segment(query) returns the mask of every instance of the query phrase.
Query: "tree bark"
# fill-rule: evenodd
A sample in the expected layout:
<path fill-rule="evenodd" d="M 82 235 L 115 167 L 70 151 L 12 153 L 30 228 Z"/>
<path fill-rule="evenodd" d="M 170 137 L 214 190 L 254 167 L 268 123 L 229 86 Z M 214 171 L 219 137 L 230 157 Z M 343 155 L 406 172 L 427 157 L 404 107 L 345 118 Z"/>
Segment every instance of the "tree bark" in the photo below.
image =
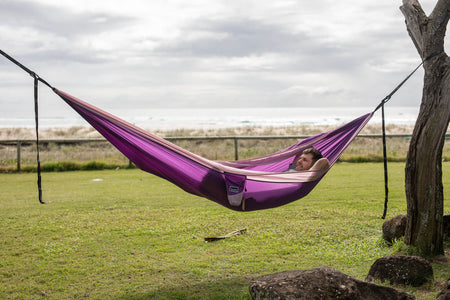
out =
<path fill-rule="evenodd" d="M 425 71 L 423 91 L 421 106 L 410 144 L 405 170 L 405 187 L 407 202 L 407 224 L 405 236 L 405 243 L 414 246 L 420 255 L 429 257 L 443 254 L 443 204 L 442 163 L 442 150 L 450 117 L 450 59 L 444 51 L 444 43 L 445 33 L 450 14 L 450 0 L 439 0 L 428 18 L 424 12 L 418 0 L 403 0 L 403 4 L 400 8 L 405 17 L 407 30 L 417 50 L 424 62 L 423 66 Z"/>

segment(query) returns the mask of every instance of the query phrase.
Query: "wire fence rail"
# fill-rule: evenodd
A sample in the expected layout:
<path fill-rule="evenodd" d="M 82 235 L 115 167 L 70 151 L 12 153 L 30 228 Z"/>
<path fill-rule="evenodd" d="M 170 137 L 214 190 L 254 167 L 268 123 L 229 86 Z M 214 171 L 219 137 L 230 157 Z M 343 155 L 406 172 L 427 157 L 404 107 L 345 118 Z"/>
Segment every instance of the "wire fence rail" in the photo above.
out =
<path fill-rule="evenodd" d="M 238 143 L 243 140 L 256 140 L 260 141 L 281 140 L 299 140 L 311 137 L 311 135 L 287 135 L 285 136 L 200 136 L 178 137 L 166 137 L 165 139 L 172 142 L 187 141 L 192 141 L 196 142 L 205 141 L 220 141 L 229 140 L 232 144 L 232 149 L 234 149 L 234 159 L 238 161 L 240 151 L 243 146 Z M 60 145 L 77 145 L 99 143 L 107 143 L 107 140 L 102 138 L 64 138 L 62 139 L 40 139 L 40 144 L 45 146 L 49 144 Z M 23 146 L 27 146 L 35 144 L 37 140 L 31 139 L 10 139 L 6 140 L 0 140 L 0 145 L 12 147 L 15 147 L 16 157 L 16 167 L 17 171 L 20 171 L 22 167 L 22 158 Z M 381 139 L 383 135 L 379 134 L 360 134 L 357 138 Z M 412 134 L 388 134 L 386 138 L 395 138 L 410 139 Z M 446 134 L 446 140 L 450 139 L 450 135 Z"/>

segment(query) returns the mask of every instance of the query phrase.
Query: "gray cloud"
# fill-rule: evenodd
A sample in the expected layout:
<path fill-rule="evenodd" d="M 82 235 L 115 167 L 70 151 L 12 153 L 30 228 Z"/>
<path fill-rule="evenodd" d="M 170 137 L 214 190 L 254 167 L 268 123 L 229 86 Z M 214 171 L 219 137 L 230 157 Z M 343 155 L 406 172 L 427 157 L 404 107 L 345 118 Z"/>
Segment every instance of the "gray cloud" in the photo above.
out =
<path fill-rule="evenodd" d="M 310 36 L 306 32 L 295 33 L 277 24 L 269 24 L 256 20 L 239 18 L 241 19 L 213 20 L 198 20 L 193 24 L 182 29 L 187 33 L 181 35 L 181 39 L 173 40 L 168 43 L 157 48 L 157 52 L 174 55 L 240 57 L 244 56 L 257 55 L 268 53 L 287 53 L 292 54 L 296 51 L 302 51 L 302 53 L 315 53 L 319 54 L 335 50 L 333 46 L 319 41 Z M 190 39 L 183 39 L 183 36 L 188 36 L 193 32 L 207 33 L 206 37 L 202 37 Z"/>
<path fill-rule="evenodd" d="M 76 13 L 64 8 L 36 3 L 32 1 L 0 1 L 0 16 L 3 26 L 7 26 L 13 30 L 17 30 L 18 27 L 24 27 L 45 32 L 49 32 L 56 35 L 71 38 L 88 34 L 94 34 L 119 28 L 124 25 L 134 20 L 129 17 L 114 15 L 103 13 L 91 13 L 87 12 L 81 13 Z"/>
<path fill-rule="evenodd" d="M 102 63 L 108 60 L 108 53 L 90 46 L 84 39 L 88 38 L 95 39 L 96 35 L 113 31 L 134 22 L 133 18 L 124 16 L 104 13 L 77 13 L 65 8 L 41 4 L 31 1 L 0 1 L 0 28 L 7 36 L 0 37 L 3 45 L 9 45 L 14 51 L 23 52 L 22 59 L 35 62 L 54 61 L 75 62 L 87 64 L 94 63 Z"/>

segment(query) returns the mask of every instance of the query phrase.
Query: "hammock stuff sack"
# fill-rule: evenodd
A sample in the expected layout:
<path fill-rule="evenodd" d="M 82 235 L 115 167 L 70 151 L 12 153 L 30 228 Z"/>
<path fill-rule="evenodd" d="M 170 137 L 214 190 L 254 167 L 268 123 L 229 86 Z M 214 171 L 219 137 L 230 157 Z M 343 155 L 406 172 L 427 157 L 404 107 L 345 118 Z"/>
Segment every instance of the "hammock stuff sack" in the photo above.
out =
<path fill-rule="evenodd" d="M 258 158 L 235 161 L 214 161 L 194 154 L 157 136 L 147 132 L 96 107 L 54 88 L 54 92 L 57 94 L 132 162 L 142 170 L 158 176 L 171 182 L 187 192 L 213 201 L 230 209 L 238 211 L 251 211 L 278 207 L 299 199 L 307 195 L 319 182 L 351 142 L 368 122 L 372 116 L 373 112 L 362 116 L 338 128 L 303 140 L 283 150 Z M 296 172 L 284 172 L 304 150 L 309 147 L 313 147 L 321 151 L 322 155 L 329 160 L 329 168 Z"/>

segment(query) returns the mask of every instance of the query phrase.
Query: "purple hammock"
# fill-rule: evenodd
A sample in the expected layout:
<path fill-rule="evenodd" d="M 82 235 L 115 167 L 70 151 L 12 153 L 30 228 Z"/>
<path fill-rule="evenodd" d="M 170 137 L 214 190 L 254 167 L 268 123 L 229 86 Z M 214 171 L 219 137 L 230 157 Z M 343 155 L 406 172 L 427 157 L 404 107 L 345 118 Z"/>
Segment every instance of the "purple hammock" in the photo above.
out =
<path fill-rule="evenodd" d="M 214 161 L 198 156 L 159 137 L 145 131 L 98 108 L 54 88 L 55 92 L 133 163 L 142 170 L 158 176 L 171 182 L 185 191 L 198 196 L 206 198 L 233 210 L 240 211 L 249 211 L 273 208 L 287 204 L 306 196 L 319 182 L 351 142 L 368 122 L 372 116 L 373 112 L 362 116 L 336 129 L 307 138 L 285 149 L 262 157 L 244 160 L 232 161 Z M 313 147 L 319 150 L 329 160 L 329 167 L 319 170 L 312 170 L 297 172 L 284 172 L 294 160 L 305 148 Z"/>

